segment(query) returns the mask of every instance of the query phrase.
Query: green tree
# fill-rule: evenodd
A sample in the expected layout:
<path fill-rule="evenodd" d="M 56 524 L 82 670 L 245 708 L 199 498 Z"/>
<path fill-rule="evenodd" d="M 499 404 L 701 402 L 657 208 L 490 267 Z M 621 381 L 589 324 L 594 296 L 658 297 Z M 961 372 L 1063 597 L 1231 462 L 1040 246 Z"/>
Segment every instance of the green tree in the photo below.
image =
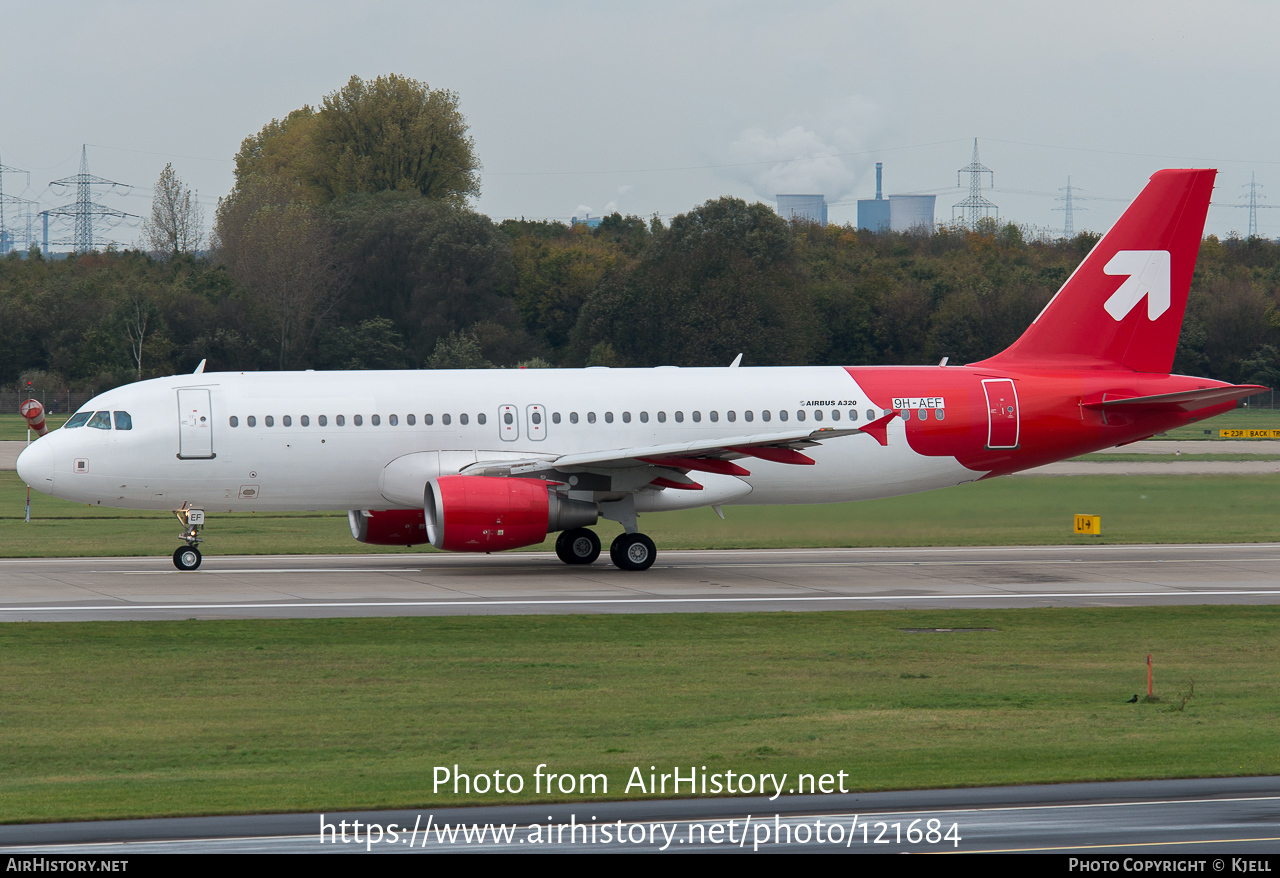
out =
<path fill-rule="evenodd" d="M 634 270 L 605 278 L 584 306 L 574 333 L 575 359 L 582 363 L 601 341 L 610 343 L 622 365 L 726 365 L 741 351 L 752 364 L 769 365 L 808 362 L 818 337 L 814 309 L 801 288 L 791 227 L 767 206 L 720 197 L 674 218 L 670 227 L 652 240 Z"/>

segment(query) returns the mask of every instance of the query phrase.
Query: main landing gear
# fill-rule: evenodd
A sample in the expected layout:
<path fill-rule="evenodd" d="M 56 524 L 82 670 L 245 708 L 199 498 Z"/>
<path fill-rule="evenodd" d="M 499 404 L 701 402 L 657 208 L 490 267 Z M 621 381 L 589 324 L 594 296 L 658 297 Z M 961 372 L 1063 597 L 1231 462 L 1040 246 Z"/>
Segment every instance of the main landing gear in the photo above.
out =
<path fill-rule="evenodd" d="M 575 528 L 563 532 L 557 537 L 555 548 L 556 554 L 564 563 L 572 565 L 584 565 L 593 563 L 599 556 L 601 552 L 601 543 L 599 537 L 592 530 L 585 528 Z"/>
<path fill-rule="evenodd" d="M 198 544 L 203 540 L 199 534 L 205 523 L 203 510 L 184 507 L 174 513 L 185 529 L 180 537 L 188 544 L 176 550 L 173 555 L 173 561 L 176 568 L 182 571 L 190 571 L 199 568 L 202 560 L 202 555 L 198 548 Z"/>
<path fill-rule="evenodd" d="M 610 559 L 620 570 L 639 571 L 648 569 L 656 559 L 656 548 L 651 538 L 639 533 L 622 533 L 610 545 Z M 572 565 L 584 565 L 594 563 L 601 553 L 601 542 L 596 533 L 588 528 L 575 528 L 561 533 L 557 538 L 555 546 L 556 554 L 564 563 Z"/>

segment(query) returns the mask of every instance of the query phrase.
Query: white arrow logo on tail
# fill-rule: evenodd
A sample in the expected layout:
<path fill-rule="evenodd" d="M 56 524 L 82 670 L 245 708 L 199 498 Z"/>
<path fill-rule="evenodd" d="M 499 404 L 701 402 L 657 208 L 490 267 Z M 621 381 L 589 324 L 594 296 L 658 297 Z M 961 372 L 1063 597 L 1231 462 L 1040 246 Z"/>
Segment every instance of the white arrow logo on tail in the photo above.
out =
<path fill-rule="evenodd" d="M 1171 307 L 1171 264 L 1169 250 L 1123 250 L 1117 252 L 1104 267 L 1104 274 L 1116 276 L 1127 275 L 1127 279 L 1105 303 L 1104 308 L 1117 321 L 1121 321 L 1146 295 L 1148 320 L 1154 321 Z"/>

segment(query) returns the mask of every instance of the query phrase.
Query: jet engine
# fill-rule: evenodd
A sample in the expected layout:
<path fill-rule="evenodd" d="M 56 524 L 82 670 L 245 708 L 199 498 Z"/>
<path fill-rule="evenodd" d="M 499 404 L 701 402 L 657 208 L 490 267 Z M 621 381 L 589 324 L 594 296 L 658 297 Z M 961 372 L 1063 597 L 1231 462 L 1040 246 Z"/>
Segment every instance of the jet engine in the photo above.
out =
<path fill-rule="evenodd" d="M 550 532 L 592 525 L 599 519 L 595 503 L 570 499 L 557 492 L 544 480 L 501 477 L 453 475 L 429 479 L 425 493 L 425 526 L 430 543 L 437 548 L 453 551 L 488 552 L 515 548 L 541 543 Z"/>
<path fill-rule="evenodd" d="M 353 537 L 360 542 L 375 545 L 413 546 L 427 542 L 424 511 L 420 510 L 398 510 L 349 510 L 349 523 Z"/>

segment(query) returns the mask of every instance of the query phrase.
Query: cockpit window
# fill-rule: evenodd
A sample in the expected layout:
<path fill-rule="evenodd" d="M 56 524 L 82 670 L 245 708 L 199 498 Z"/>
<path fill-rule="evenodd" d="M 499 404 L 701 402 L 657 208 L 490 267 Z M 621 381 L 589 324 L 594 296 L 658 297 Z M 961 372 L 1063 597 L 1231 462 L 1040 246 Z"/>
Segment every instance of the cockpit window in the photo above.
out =
<path fill-rule="evenodd" d="M 79 412 L 71 417 L 63 426 L 64 430 L 83 426 L 93 414 L 92 412 Z"/>
<path fill-rule="evenodd" d="M 93 414 L 92 418 L 88 422 L 87 426 L 93 428 L 105 430 L 111 430 L 111 425 L 110 412 L 106 411 L 100 411 Z"/>
<path fill-rule="evenodd" d="M 132 423 L 130 413 L 123 411 L 114 411 L 115 430 L 132 430 Z"/>

